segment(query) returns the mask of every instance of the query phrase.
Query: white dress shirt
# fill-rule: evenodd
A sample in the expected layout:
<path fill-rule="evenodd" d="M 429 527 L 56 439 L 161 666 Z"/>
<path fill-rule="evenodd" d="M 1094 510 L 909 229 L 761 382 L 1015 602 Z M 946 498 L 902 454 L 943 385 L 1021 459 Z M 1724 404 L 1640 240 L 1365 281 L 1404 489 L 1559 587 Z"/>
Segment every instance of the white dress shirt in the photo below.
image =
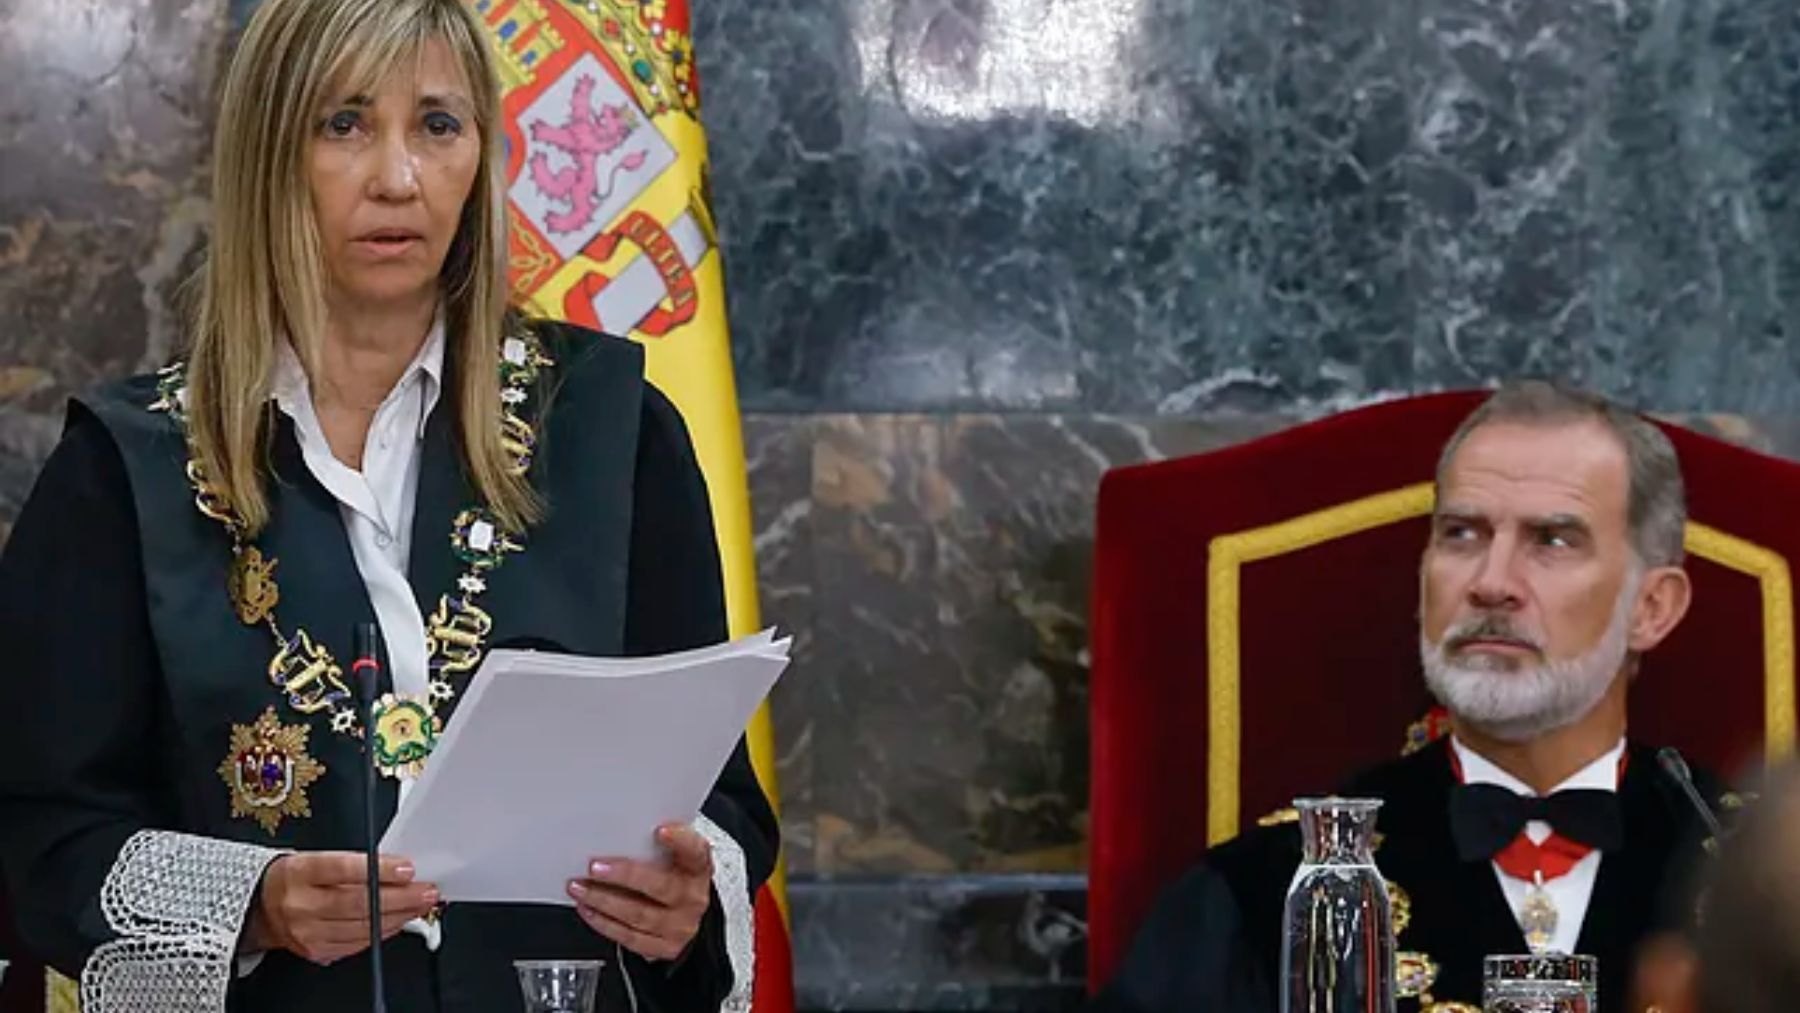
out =
<path fill-rule="evenodd" d="M 434 323 L 423 345 L 376 411 L 367 435 L 360 472 L 335 458 L 315 410 L 307 376 L 291 346 L 281 342 L 271 390 L 280 410 L 293 421 L 296 439 L 309 472 L 337 500 L 352 552 L 386 645 L 390 678 L 397 693 L 423 697 L 428 689 L 425 622 L 406 576 L 425 425 L 441 394 L 445 339 L 441 320 Z M 402 779 L 400 789 L 403 799 L 411 783 Z"/>
<path fill-rule="evenodd" d="M 1550 950 L 1574 954 L 1603 856 L 1599 850 L 1594 850 L 1575 864 L 1569 873 L 1543 884 L 1558 913 L 1557 924 L 1549 945 Z M 1532 798 L 1538 794 L 1522 782 L 1452 737 L 1451 745 L 1460 764 L 1464 784 L 1492 784 Z M 1625 747 L 1623 739 L 1613 748 L 1552 790 L 1595 789 L 1616 793 L 1618 787 L 1619 763 Z M 1520 919 L 1531 883 L 1509 876 L 1494 862 L 1493 870 L 1516 920 Z M 1553 833 L 1549 824 L 1535 820 L 1528 823 L 1524 832 L 1532 842 L 1540 844 Z"/>
<path fill-rule="evenodd" d="M 296 438 L 308 471 L 337 501 L 355 561 L 387 649 L 389 675 L 396 693 L 423 696 L 428 690 L 425 623 L 407 576 L 425 426 L 441 395 L 446 336 L 440 314 L 419 351 L 375 413 L 366 438 L 360 471 L 335 458 L 314 408 L 310 384 L 297 355 L 285 341 L 280 342 L 270 392 L 279 409 L 292 420 Z M 424 937 L 433 950 L 438 946 L 441 925 L 415 919 L 406 929 Z M 239 959 L 240 974 L 249 974 L 261 960 L 260 955 Z M 402 801 L 411 788 L 411 780 L 401 779 L 397 785 Z M 447 543 L 426 548 L 449 551 Z"/>

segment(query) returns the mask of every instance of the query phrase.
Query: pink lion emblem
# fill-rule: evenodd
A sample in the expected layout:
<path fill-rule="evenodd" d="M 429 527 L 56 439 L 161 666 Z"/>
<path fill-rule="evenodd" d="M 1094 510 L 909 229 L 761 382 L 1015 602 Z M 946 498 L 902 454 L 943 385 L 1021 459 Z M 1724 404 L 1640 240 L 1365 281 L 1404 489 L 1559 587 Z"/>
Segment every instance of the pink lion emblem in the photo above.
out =
<path fill-rule="evenodd" d="M 635 126 L 628 106 L 602 105 L 596 114 L 591 104 L 595 81 L 590 75 L 579 78 L 571 102 L 571 120 L 559 127 L 539 119 L 530 126 L 532 139 L 567 153 L 575 161 L 575 166 L 552 171 L 546 154 L 540 151 L 532 156 L 529 163 L 532 180 L 548 198 L 567 204 L 567 210 L 547 214 L 545 224 L 556 233 L 569 233 L 588 227 L 612 192 L 618 173 L 642 168 L 648 158 L 645 151 L 632 152 L 619 159 L 606 174 L 603 184 L 600 178 L 599 160 L 614 153 L 625 144 Z"/>

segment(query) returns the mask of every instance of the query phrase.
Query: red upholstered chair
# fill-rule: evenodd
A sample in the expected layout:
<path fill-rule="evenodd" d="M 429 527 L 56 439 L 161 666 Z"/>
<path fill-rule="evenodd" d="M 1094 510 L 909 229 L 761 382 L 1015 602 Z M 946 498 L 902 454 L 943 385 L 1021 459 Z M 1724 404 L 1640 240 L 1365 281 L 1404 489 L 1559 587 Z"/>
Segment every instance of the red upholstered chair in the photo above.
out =
<path fill-rule="evenodd" d="M 1440 447 L 1483 394 L 1468 392 L 1411 398 L 1352 411 L 1218 452 L 1110 471 L 1100 486 L 1092 612 L 1092 766 L 1089 972 L 1092 988 L 1107 982 L 1157 892 L 1215 843 L 1300 794 L 1331 788 L 1346 772 L 1394 757 L 1430 703 L 1417 665 L 1417 562 L 1427 535 L 1433 472 Z M 1800 556 L 1800 467 L 1679 428 L 1667 427 L 1683 462 L 1690 501 L 1689 563 L 1696 588 L 1694 607 L 1672 638 L 1647 658 L 1632 697 L 1632 736 L 1681 748 L 1696 762 L 1728 775 L 1769 751 L 1785 753 L 1794 741 L 1794 602 L 1788 562 Z"/>

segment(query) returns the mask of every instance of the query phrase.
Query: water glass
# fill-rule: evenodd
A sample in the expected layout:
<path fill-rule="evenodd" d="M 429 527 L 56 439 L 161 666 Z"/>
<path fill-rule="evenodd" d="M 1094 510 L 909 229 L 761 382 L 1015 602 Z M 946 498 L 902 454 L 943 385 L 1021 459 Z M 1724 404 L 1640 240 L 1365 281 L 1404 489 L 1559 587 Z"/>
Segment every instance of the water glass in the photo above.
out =
<path fill-rule="evenodd" d="M 593 1013 L 603 961 L 595 960 L 523 960 L 514 962 L 523 994 L 526 1013 Z"/>
<path fill-rule="evenodd" d="M 1591 956 L 1560 954 L 1495 955 L 1484 958 L 1483 1013 L 1597 1013 L 1597 959 Z"/>

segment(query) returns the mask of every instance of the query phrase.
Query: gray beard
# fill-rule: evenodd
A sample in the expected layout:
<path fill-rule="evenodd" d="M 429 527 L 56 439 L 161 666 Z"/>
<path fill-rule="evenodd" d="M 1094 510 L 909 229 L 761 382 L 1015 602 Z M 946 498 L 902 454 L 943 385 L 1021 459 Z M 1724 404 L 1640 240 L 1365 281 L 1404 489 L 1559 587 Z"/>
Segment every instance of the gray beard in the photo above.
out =
<path fill-rule="evenodd" d="M 1437 700 L 1456 716 L 1498 740 L 1519 743 L 1574 723 L 1592 711 L 1624 669 L 1628 649 L 1629 619 L 1640 581 L 1631 578 L 1623 588 L 1606 632 L 1596 645 L 1578 657 L 1507 669 L 1453 662 L 1442 647 L 1454 630 L 1447 630 L 1443 640 L 1435 643 L 1420 635 L 1420 655 L 1427 685 Z"/>

